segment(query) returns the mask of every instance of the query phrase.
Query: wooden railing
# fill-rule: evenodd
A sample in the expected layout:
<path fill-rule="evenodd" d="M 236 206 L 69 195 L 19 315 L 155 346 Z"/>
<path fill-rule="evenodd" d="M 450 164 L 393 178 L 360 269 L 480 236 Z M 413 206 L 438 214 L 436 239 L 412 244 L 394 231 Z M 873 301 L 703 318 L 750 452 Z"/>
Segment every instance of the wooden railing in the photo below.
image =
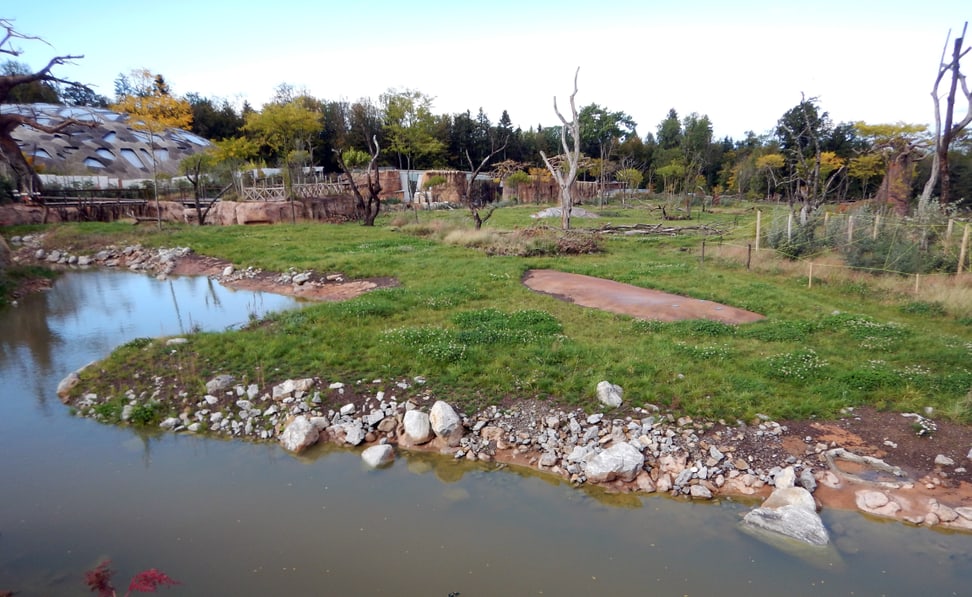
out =
<path fill-rule="evenodd" d="M 332 195 L 341 195 L 349 192 L 351 187 L 346 183 L 318 182 L 314 183 L 296 184 L 292 185 L 292 190 L 296 198 L 314 198 Z M 252 187 L 243 187 L 243 200 L 248 201 L 282 201 L 287 200 L 286 187 L 282 186 Z"/>

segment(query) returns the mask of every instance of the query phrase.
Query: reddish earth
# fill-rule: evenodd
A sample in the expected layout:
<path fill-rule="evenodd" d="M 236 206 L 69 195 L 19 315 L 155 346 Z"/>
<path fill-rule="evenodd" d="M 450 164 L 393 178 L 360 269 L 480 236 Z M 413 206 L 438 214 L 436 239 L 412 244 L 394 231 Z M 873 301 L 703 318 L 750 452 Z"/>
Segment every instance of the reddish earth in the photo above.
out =
<path fill-rule="evenodd" d="M 576 304 L 640 318 L 667 322 L 686 319 L 705 319 L 735 324 L 752 322 L 764 319 L 762 315 L 741 309 L 704 300 L 690 298 L 585 275 L 565 273 L 552 270 L 529 270 L 522 281 L 532 289 Z"/>

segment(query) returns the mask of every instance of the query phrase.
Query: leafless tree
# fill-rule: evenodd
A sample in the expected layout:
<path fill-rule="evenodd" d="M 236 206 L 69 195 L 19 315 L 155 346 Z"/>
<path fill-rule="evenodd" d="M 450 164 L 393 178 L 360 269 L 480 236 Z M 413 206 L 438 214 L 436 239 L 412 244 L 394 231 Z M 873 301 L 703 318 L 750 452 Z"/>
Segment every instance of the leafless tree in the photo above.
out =
<path fill-rule="evenodd" d="M 348 167 L 341 152 L 337 149 L 333 149 L 339 166 L 348 178 L 352 192 L 356 200 L 356 211 L 362 214 L 364 226 L 373 226 L 380 211 L 381 201 L 380 196 L 381 188 L 377 163 L 380 152 L 380 147 L 377 136 L 373 136 L 369 147 L 370 160 L 365 172 L 366 189 L 368 194 L 367 200 L 364 199 L 353 174 L 352 169 Z"/>
<path fill-rule="evenodd" d="M 572 117 L 572 121 L 568 122 L 558 108 L 556 96 L 553 101 L 555 111 L 562 124 L 561 131 L 561 140 L 567 165 L 566 172 L 559 165 L 555 166 L 542 150 L 540 154 L 545 164 L 557 182 L 561 192 L 562 230 L 569 230 L 572 204 L 573 204 L 571 189 L 578 173 L 578 167 L 580 159 L 580 134 L 578 113 L 575 102 L 575 97 L 577 93 L 577 80 L 579 72 L 579 66 L 575 72 L 573 92 L 569 99 Z M 568 133 L 571 138 L 572 144 L 567 143 Z"/>
<path fill-rule="evenodd" d="M 0 159 L 7 163 L 13 172 L 18 190 L 23 197 L 37 197 L 42 190 L 42 183 L 34 170 L 22 153 L 18 144 L 12 137 L 12 133 L 21 126 L 27 126 L 46 133 L 58 133 L 73 125 L 93 126 L 70 118 L 52 126 L 41 124 L 33 117 L 19 113 L 0 113 Z M 5 75 L 0 76 L 0 104 L 6 103 L 7 99 L 16 87 L 36 82 L 44 82 L 67 85 L 85 90 L 89 89 L 80 83 L 56 77 L 52 72 L 53 67 L 71 63 L 72 60 L 83 58 L 83 55 L 66 55 L 53 57 L 45 67 L 33 73 Z M 15 46 L 16 40 L 31 40 L 44 42 L 41 38 L 20 33 L 9 19 L 0 19 L 0 29 L 4 30 L 0 41 L 0 53 L 18 57 L 24 52 Z"/>
<path fill-rule="evenodd" d="M 485 206 L 473 196 L 472 191 L 478 176 L 491 159 L 505 149 L 508 143 L 508 136 L 499 147 L 493 142 L 491 152 L 481 160 L 478 166 L 474 166 L 474 163 L 468 151 L 465 152 L 472 173 L 467 177 L 460 177 L 458 184 L 458 191 L 460 202 L 466 205 L 469 209 L 475 224 L 475 229 L 480 230 L 482 226 L 491 216 L 495 210 L 496 206 L 491 206 L 483 217 L 480 210 Z"/>
<path fill-rule="evenodd" d="M 951 31 L 947 36 L 936 78 L 931 94 L 935 108 L 935 150 L 930 178 L 924 187 L 920 200 L 920 205 L 927 205 L 937 181 L 940 181 L 940 200 L 943 205 L 950 200 L 950 176 L 948 156 L 949 147 L 957 136 L 972 122 L 972 94 L 965 77 L 960 70 L 960 61 L 972 48 L 963 48 L 968 22 L 963 25 L 962 35 L 954 40 L 951 58 L 947 63 L 946 59 Z M 963 96 L 969 102 L 965 117 L 954 122 L 954 106 L 959 85 Z M 939 86 L 947 73 L 952 75 L 949 91 L 946 100 L 944 124 L 942 119 L 939 90 Z"/>

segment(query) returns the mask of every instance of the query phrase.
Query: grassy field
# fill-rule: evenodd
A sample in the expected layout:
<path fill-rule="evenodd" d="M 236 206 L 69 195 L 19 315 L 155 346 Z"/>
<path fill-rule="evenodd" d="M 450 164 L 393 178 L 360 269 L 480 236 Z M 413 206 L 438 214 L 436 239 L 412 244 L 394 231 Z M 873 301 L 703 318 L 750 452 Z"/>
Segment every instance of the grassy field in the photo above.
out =
<path fill-rule="evenodd" d="M 201 396 L 207 379 L 221 372 L 269 385 L 291 377 L 317 376 L 332 381 L 426 377 L 426 389 L 469 410 L 513 398 L 541 398 L 569 405 L 592 406 L 596 384 L 603 379 L 623 386 L 628 405 L 652 405 L 697 417 L 747 419 L 759 412 L 779 419 L 836 416 L 843 407 L 865 405 L 910 412 L 933 406 L 939 416 L 972 423 L 972 280 L 928 279 L 916 295 L 913 278 L 830 271 L 808 286 L 806 263 L 788 261 L 768 251 L 760 251 L 745 268 L 756 215 L 744 204 L 701 215 L 701 223 L 723 232 L 706 238 L 706 259 L 701 259 L 702 237 L 693 233 L 675 237 L 598 235 L 599 252 L 566 256 L 551 254 L 557 236 L 532 218 L 536 205 L 500 208 L 481 232 L 474 232 L 465 211 L 423 213 L 381 216 L 377 226 L 308 224 L 247 227 L 134 227 L 124 224 L 84 224 L 49 227 L 49 243 L 81 253 L 109 243 L 191 247 L 199 253 L 269 270 L 305 269 L 346 274 L 349 278 L 389 276 L 398 279 L 399 287 L 375 291 L 348 302 L 313 305 L 297 311 L 272 315 L 244 330 L 196 334 L 193 354 L 172 355 L 159 343 L 138 342 L 119 349 L 102 367 L 109 374 L 81 385 L 108 393 L 133 371 L 175 370 L 180 385 Z M 522 275 L 533 267 L 591 275 L 733 305 L 767 315 L 765 322 L 739 326 L 703 321 L 664 323 L 640 320 L 577 306 L 532 292 L 521 284 Z M 599 210 L 601 218 L 573 220 L 580 230 L 611 224 L 659 223 L 658 211 L 614 205 Z M 593 233 L 580 231 L 575 236 L 595 243 Z M 670 223 L 698 226 L 698 220 Z"/>

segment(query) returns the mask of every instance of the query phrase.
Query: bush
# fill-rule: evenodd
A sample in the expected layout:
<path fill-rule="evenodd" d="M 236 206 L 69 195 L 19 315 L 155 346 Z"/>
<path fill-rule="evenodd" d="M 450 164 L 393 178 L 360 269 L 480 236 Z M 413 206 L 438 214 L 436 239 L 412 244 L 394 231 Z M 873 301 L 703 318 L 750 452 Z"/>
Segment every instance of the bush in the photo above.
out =
<path fill-rule="evenodd" d="M 870 236 L 857 239 L 852 243 L 846 243 L 840 246 L 839 250 L 848 264 L 854 267 L 865 268 L 908 274 L 917 274 L 939 271 L 953 271 L 956 266 L 945 254 L 920 249 L 920 242 L 892 229 L 880 231 L 875 239 Z"/>

